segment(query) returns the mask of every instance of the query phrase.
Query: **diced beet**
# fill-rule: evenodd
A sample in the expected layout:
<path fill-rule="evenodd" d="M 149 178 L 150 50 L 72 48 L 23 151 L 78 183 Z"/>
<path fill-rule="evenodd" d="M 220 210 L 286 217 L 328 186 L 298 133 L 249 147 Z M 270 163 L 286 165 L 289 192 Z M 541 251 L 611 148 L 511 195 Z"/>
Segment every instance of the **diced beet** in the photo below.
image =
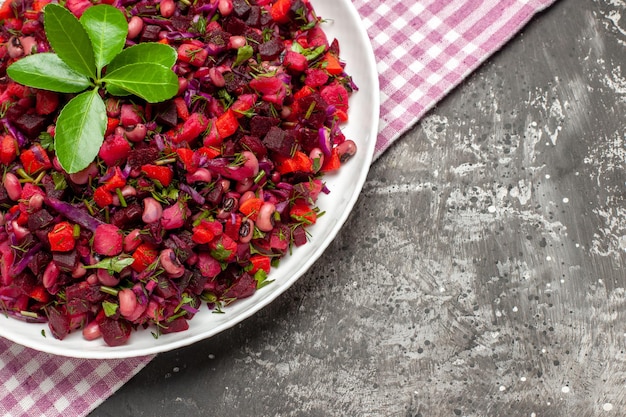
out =
<path fill-rule="evenodd" d="M 100 331 L 106 344 L 110 346 L 119 346 L 125 344 L 129 339 L 132 328 L 131 324 L 127 321 L 120 318 L 117 320 L 105 317 L 99 324 Z"/>
<path fill-rule="evenodd" d="M 208 281 L 208 277 L 198 272 L 194 272 L 187 286 L 186 290 L 191 293 L 196 294 L 201 294 L 204 289 L 204 284 Z"/>
<path fill-rule="evenodd" d="M 48 322 L 49 328 L 51 332 L 54 337 L 61 340 L 65 338 L 69 334 L 70 328 L 70 318 L 62 308 L 57 308 L 53 306 L 48 306 L 45 311 L 48 317 Z"/>
<path fill-rule="evenodd" d="M 137 14 L 142 16 L 147 15 L 153 15 L 157 14 L 158 10 L 157 9 L 154 5 L 148 4 L 138 4 L 137 7 Z"/>
<path fill-rule="evenodd" d="M 133 168 L 137 169 L 144 165 L 153 163 L 159 156 L 159 150 L 155 147 L 145 147 L 141 148 L 136 148 L 132 150 L 129 154 L 127 163 Z"/>
<path fill-rule="evenodd" d="M 73 250 L 68 252 L 53 252 L 53 261 L 62 272 L 72 272 L 75 268 L 79 260 L 78 254 L 76 250 Z"/>
<path fill-rule="evenodd" d="M 223 73 L 225 84 L 225 89 L 230 93 L 240 93 L 244 90 L 242 89 L 247 86 L 248 82 L 243 76 L 235 73 L 231 71 Z"/>
<path fill-rule="evenodd" d="M 337 39 L 333 39 L 333 40 L 330 45 L 328 51 L 332 54 L 336 56 L 339 56 L 340 54 L 340 50 L 339 43 Z"/>
<path fill-rule="evenodd" d="M 36 278 L 31 274 L 27 272 L 23 272 L 13 278 L 12 286 L 19 289 L 20 293 L 28 295 L 37 284 Z"/>
<path fill-rule="evenodd" d="M 231 34 L 221 29 L 220 27 L 214 29 L 207 32 L 204 37 L 204 42 L 206 43 L 211 55 L 215 55 L 217 52 L 221 52 L 227 48 Z"/>
<path fill-rule="evenodd" d="M 290 242 L 289 243 L 290 230 L 288 225 L 282 224 L 274 229 L 270 234 L 270 246 L 272 250 L 278 253 L 284 253 L 288 247 Z"/>
<path fill-rule="evenodd" d="M 282 104 L 286 97 L 287 87 L 284 81 L 278 77 L 275 76 L 271 77 L 258 77 L 249 82 L 250 87 L 260 93 L 262 100 L 276 104 Z"/>
<path fill-rule="evenodd" d="M 74 299 L 69 299 L 65 305 L 66 311 L 71 315 L 75 315 L 83 313 L 91 312 L 91 304 L 85 300 L 80 298 L 72 298 Z"/>
<path fill-rule="evenodd" d="M 190 26 L 192 20 L 190 16 L 180 14 L 176 14 L 170 18 L 170 21 L 175 30 L 183 32 L 183 31 L 187 31 Z"/>
<path fill-rule="evenodd" d="M 102 301 L 106 296 L 105 292 L 100 291 L 100 285 L 91 285 L 86 281 L 83 281 L 67 286 L 65 291 L 66 299 L 69 300 L 76 299 L 85 300 L 91 303 L 98 303 Z"/>
<path fill-rule="evenodd" d="M 320 92 L 320 94 L 326 103 L 333 105 L 338 109 L 347 112 L 348 108 L 348 93 L 344 86 L 339 83 L 335 81 L 335 82 L 323 87 Z"/>
<path fill-rule="evenodd" d="M 45 209 L 41 209 L 29 215 L 27 222 L 29 230 L 33 231 L 39 229 L 43 228 L 49 225 L 54 221 L 54 217 Z"/>
<path fill-rule="evenodd" d="M 7 192 L 5 187 L 1 184 L 0 185 L 0 204 L 9 204 L 10 202 L 10 200 Z"/>
<path fill-rule="evenodd" d="M 319 93 L 314 93 L 297 100 L 297 109 L 296 116 L 304 123 L 308 126 L 317 127 L 323 125 L 327 117 L 326 110 L 328 106 Z"/>
<path fill-rule="evenodd" d="M 255 53 L 258 51 L 258 45 L 260 45 L 263 41 L 263 37 L 260 31 L 256 30 L 252 28 L 248 27 L 246 31 L 244 32 L 244 36 L 249 40 L 249 44 L 252 44 L 253 49 Z"/>
<path fill-rule="evenodd" d="M 143 209 L 140 204 L 134 202 L 129 204 L 124 208 L 120 208 L 115 211 L 111 217 L 111 224 L 112 224 L 122 229 L 129 229 L 138 224 L 141 220 Z"/>
<path fill-rule="evenodd" d="M 155 42 L 159 40 L 159 34 L 161 31 L 161 27 L 157 25 L 145 25 L 141 35 L 141 42 Z"/>
<path fill-rule="evenodd" d="M 67 193 L 67 188 L 57 189 L 54 180 L 51 175 L 45 175 L 42 180 L 41 183 L 44 187 L 46 195 L 57 200 L 63 200 L 64 195 Z"/>
<path fill-rule="evenodd" d="M 171 128 L 176 126 L 178 121 L 178 117 L 177 110 L 176 106 L 174 102 L 170 100 L 165 102 L 159 106 L 156 115 L 156 121 L 158 124 L 166 126 Z"/>
<path fill-rule="evenodd" d="M 304 227 L 300 225 L 297 225 L 293 230 L 292 235 L 293 241 L 296 247 L 304 245 L 307 241 L 307 237 L 306 232 Z"/>
<path fill-rule="evenodd" d="M 187 321 L 184 317 L 178 317 L 171 321 L 167 320 L 165 323 L 161 323 L 160 329 L 161 333 L 165 334 L 184 331 L 189 329 L 189 325 Z"/>
<path fill-rule="evenodd" d="M 232 138 L 222 143 L 222 155 L 227 156 L 233 156 L 236 152 L 237 148 L 235 140 L 232 139 Z"/>
<path fill-rule="evenodd" d="M 313 148 L 319 147 L 319 134 L 316 130 L 308 128 L 303 128 L 297 131 L 297 140 L 302 149 L 305 153 L 309 153 Z"/>
<path fill-rule="evenodd" d="M 192 234 L 189 232 L 184 230 L 178 232 L 175 234 L 171 234 L 168 238 L 164 240 L 164 246 L 171 249 L 175 251 L 179 261 L 184 262 L 192 255 L 195 244 L 191 238 Z"/>
<path fill-rule="evenodd" d="M 269 150 L 285 156 L 290 156 L 295 144 L 293 135 L 288 135 L 286 131 L 273 125 L 263 139 L 262 142 L 266 147 Z"/>
<path fill-rule="evenodd" d="M 234 15 L 231 15 L 224 21 L 223 26 L 224 30 L 234 36 L 245 36 L 246 32 L 249 28 L 243 20 L 239 18 Z M 249 12 L 249 6 L 244 0 L 240 0 L 247 5 Z"/>
<path fill-rule="evenodd" d="M 47 117 L 35 114 L 25 113 L 14 120 L 14 124 L 16 128 L 17 128 L 28 137 L 32 139 L 38 137 L 40 133 L 44 130 L 47 122 Z"/>
<path fill-rule="evenodd" d="M 36 277 L 43 273 L 47 265 L 51 262 L 52 258 L 49 252 L 45 251 L 38 251 L 29 262 L 28 267 Z"/>
<path fill-rule="evenodd" d="M 160 274 L 157 278 L 157 285 L 154 291 L 157 295 L 165 299 L 175 296 L 178 292 L 178 290 L 171 280 L 164 276 Z"/>
<path fill-rule="evenodd" d="M 213 278 L 217 276 L 221 271 L 221 265 L 219 261 L 218 261 L 209 254 L 205 252 L 198 253 L 198 262 L 197 267 L 200 273 L 205 279 L 209 278 Z"/>
<path fill-rule="evenodd" d="M 234 13 L 238 18 L 245 19 L 250 12 L 251 8 L 250 4 L 245 0 L 234 0 L 232 1 L 233 7 L 233 11 Z"/>
<path fill-rule="evenodd" d="M 248 15 L 245 21 L 245 23 L 249 26 L 255 27 L 259 27 L 261 22 L 261 8 L 260 6 L 252 5 L 250 8 Z"/>
<path fill-rule="evenodd" d="M 284 44 L 279 38 L 273 38 L 259 45 L 258 50 L 263 60 L 274 60 L 283 52 L 284 48 Z"/>
<path fill-rule="evenodd" d="M 265 146 L 259 137 L 255 136 L 245 135 L 239 140 L 239 144 L 245 149 L 250 150 L 258 158 L 264 158 L 267 154 L 267 150 Z"/>
<path fill-rule="evenodd" d="M 317 26 L 310 29 L 307 33 L 307 38 L 309 47 L 313 48 L 324 45 L 324 46 L 328 46 L 328 41 L 326 35 L 321 27 Z"/>
<path fill-rule="evenodd" d="M 35 110 L 37 114 L 45 116 L 52 114 L 57 108 L 59 104 L 59 95 L 54 92 L 46 90 L 36 90 L 36 105 Z"/>
<path fill-rule="evenodd" d="M 248 297 L 254 294 L 256 290 L 256 281 L 253 276 L 247 273 L 243 273 L 234 283 L 223 295 L 224 298 L 235 298 L 240 299 Z"/>
<path fill-rule="evenodd" d="M 217 182 L 205 196 L 206 201 L 214 205 L 218 204 L 221 200 L 224 190 L 221 182 Z"/>
<path fill-rule="evenodd" d="M 180 292 L 180 293 L 185 292 L 193 276 L 193 274 L 189 269 L 185 269 L 184 273 L 181 277 L 177 279 L 175 284 Z"/>
<path fill-rule="evenodd" d="M 308 66 L 308 61 L 306 57 L 302 54 L 298 52 L 289 50 L 285 54 L 283 61 L 283 66 L 291 73 L 300 73 L 306 70 Z"/>
<path fill-rule="evenodd" d="M 158 247 L 162 243 L 165 232 L 160 222 L 157 221 L 149 224 L 146 226 L 147 234 L 143 235 L 143 239 L 144 241 Z"/>
<path fill-rule="evenodd" d="M 290 11 L 290 15 L 292 18 L 297 17 L 299 13 L 300 13 L 304 10 L 307 10 L 305 3 L 301 0 L 292 0 L 291 3 Z"/>
<path fill-rule="evenodd" d="M 274 117 L 255 115 L 250 120 L 250 134 L 259 138 L 265 136 L 268 132 L 272 126 L 278 126 L 280 122 L 280 119 Z"/>
<path fill-rule="evenodd" d="M 251 255 L 250 246 L 248 243 L 239 243 L 237 246 L 237 259 L 242 260 L 247 260 L 249 259 Z"/>

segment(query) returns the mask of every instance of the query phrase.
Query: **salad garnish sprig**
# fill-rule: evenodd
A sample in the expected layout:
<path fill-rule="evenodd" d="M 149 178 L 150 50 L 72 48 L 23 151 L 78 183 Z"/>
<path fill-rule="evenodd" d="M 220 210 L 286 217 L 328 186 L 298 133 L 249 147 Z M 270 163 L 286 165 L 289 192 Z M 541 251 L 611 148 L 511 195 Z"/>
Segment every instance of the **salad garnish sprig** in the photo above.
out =
<path fill-rule="evenodd" d="M 44 25 L 46 36 L 54 52 L 36 53 L 20 59 L 7 68 L 7 73 L 14 81 L 30 87 L 62 93 L 76 94 L 60 112 L 56 124 L 54 148 L 60 164 L 67 173 L 76 173 L 87 167 L 96 157 L 103 142 L 107 123 L 106 106 L 102 96 L 103 92 L 115 96 L 134 95 L 150 103 L 156 103 L 172 98 L 178 91 L 178 77 L 172 69 L 177 57 L 176 50 L 168 45 L 157 43 L 142 43 L 124 48 L 128 32 L 128 23 L 123 13 L 115 7 L 103 4 L 88 8 L 79 19 L 63 6 L 52 3 L 44 7 Z"/>

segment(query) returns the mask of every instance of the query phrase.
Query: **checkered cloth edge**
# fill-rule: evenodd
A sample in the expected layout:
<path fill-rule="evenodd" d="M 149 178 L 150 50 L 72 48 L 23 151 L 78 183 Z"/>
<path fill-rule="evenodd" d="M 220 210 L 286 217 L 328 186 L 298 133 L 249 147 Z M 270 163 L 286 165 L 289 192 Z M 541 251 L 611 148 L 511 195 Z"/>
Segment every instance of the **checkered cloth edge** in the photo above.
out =
<path fill-rule="evenodd" d="M 49 417 L 72 416 L 77 417 L 86 415 L 118 389 L 149 362 L 152 357 L 147 357 L 119 360 L 84 360 L 55 356 L 33 350 L 0 338 L 0 416 L 9 417 Z"/>
<path fill-rule="evenodd" d="M 449 92 L 523 27 L 534 14 L 550 5 L 555 0 L 353 0 L 370 35 L 377 60 L 381 91 L 381 119 L 375 154 L 375 159 Z M 0 338 L 0 417 L 58 417 L 63 415 L 85 416 L 112 394 L 147 364 L 153 357 L 147 357 L 119 360 L 87 360 L 59 357 L 35 351 Z"/>
<path fill-rule="evenodd" d="M 415 0 L 411 1 L 354 0 L 370 37 L 376 57 L 381 91 L 381 116 L 374 158 L 378 158 L 392 143 L 417 122 L 420 118 L 482 63 L 502 46 L 530 20 L 533 15 L 552 4 L 554 0 Z"/>

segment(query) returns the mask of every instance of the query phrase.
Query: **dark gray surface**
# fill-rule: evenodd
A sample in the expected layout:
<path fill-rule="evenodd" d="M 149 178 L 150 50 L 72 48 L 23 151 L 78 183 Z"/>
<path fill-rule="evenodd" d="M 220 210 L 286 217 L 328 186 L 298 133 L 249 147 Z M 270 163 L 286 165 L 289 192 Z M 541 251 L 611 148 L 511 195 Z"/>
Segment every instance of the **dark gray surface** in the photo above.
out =
<path fill-rule="evenodd" d="M 312 269 L 278 300 L 247 321 L 207 341 L 160 356 L 93 412 L 90 417 L 126 416 L 626 416 L 625 289 L 626 210 L 624 206 L 626 75 L 626 1 L 562 0 L 534 21 L 374 164 L 360 200 L 339 236 Z"/>

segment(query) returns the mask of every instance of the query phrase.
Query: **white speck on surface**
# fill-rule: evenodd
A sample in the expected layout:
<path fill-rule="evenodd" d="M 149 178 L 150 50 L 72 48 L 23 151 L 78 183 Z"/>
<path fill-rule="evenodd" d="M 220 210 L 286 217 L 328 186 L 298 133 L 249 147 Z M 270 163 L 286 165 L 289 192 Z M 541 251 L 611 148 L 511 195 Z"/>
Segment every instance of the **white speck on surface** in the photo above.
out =
<path fill-rule="evenodd" d="M 570 388 L 567 386 L 563 386 L 561 390 L 561 392 L 566 394 L 570 392 Z"/>
<path fill-rule="evenodd" d="M 546 261 L 551 261 L 552 260 L 551 256 L 546 256 Z"/>
<path fill-rule="evenodd" d="M 518 307 L 516 306 L 515 305 L 512 309 L 513 312 L 518 312 Z"/>
<path fill-rule="evenodd" d="M 612 411 L 613 409 L 613 405 L 610 403 L 604 403 L 602 407 L 604 411 Z"/>
<path fill-rule="evenodd" d="M 569 198 L 565 197 L 565 199 L 564 197 L 562 201 L 564 201 L 562 202 L 566 204 L 569 203 Z"/>
<path fill-rule="evenodd" d="M 179 372 L 180 368 L 179 367 L 175 367 L 171 370 L 176 373 Z"/>
<path fill-rule="evenodd" d="M 522 376 L 521 378 L 520 376 L 520 381 L 524 382 L 528 379 L 526 377 Z"/>
<path fill-rule="evenodd" d="M 504 386 L 500 386 L 499 389 L 501 392 L 505 391 L 506 389 L 506 387 Z"/>
<path fill-rule="evenodd" d="M 495 213 L 496 211 L 496 207 L 492 205 L 490 206 L 489 206 L 487 210 L 488 210 L 489 213 Z"/>
<path fill-rule="evenodd" d="M 208 357 L 210 359 L 215 359 L 215 355 L 213 354 L 209 354 Z"/>

